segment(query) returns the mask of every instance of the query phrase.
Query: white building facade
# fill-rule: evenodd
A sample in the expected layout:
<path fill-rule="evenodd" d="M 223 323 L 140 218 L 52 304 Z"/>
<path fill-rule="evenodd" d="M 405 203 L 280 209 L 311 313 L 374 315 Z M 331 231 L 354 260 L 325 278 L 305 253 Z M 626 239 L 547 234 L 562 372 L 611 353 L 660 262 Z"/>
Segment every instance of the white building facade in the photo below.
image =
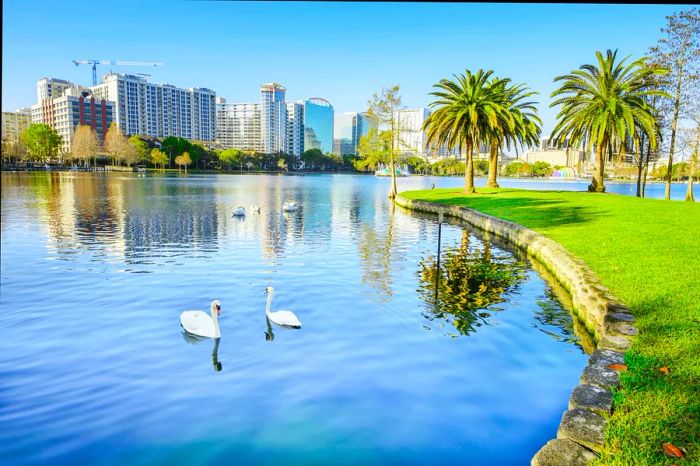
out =
<path fill-rule="evenodd" d="M 286 121 L 287 123 L 287 111 L 285 101 L 285 96 L 286 90 L 282 85 L 273 82 L 261 85 L 260 92 L 260 110 L 262 142 L 262 152 L 267 153 L 285 152 L 287 148 L 286 138 L 287 134 Z"/>
<path fill-rule="evenodd" d="M 286 102 L 287 122 L 287 133 L 286 137 L 287 147 L 286 153 L 298 157 L 305 151 L 304 132 L 304 112 L 305 106 L 303 101 L 299 101 L 295 102 Z"/>
<path fill-rule="evenodd" d="M 96 95 L 115 102 L 115 120 L 126 135 L 137 134 L 148 135 L 161 138 L 171 136 L 203 141 L 214 141 L 216 137 L 216 92 L 206 88 L 194 88 L 184 89 L 168 84 L 158 84 L 150 83 L 142 76 L 114 73 L 108 73 L 102 77 L 102 82 L 92 88 Z"/>
<path fill-rule="evenodd" d="M 243 150 L 258 152 L 262 152 L 261 113 L 259 103 L 226 103 L 224 99 L 219 99 L 217 106 L 216 140 L 223 148 L 237 148 Z"/>

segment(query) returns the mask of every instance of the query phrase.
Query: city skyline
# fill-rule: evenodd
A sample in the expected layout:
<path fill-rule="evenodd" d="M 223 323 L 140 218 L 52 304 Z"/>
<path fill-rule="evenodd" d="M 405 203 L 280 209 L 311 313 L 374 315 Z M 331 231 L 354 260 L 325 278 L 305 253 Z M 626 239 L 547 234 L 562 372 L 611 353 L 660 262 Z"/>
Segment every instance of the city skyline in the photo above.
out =
<path fill-rule="evenodd" d="M 468 69 L 485 68 L 528 85 L 540 93 L 538 99 L 545 133 L 552 128 L 556 109 L 549 109 L 549 94 L 554 89 L 553 78 L 594 60 L 595 50 L 618 49 L 621 55 L 642 56 L 658 38 L 666 16 L 679 8 L 672 5 L 635 6 L 633 10 L 623 5 L 424 4 L 176 2 L 165 9 L 161 3 L 140 6 L 138 15 L 130 8 L 114 9 L 102 4 L 54 11 L 49 19 L 41 14 L 43 4 L 8 1 L 4 3 L 3 28 L 3 112 L 32 105 L 36 80 L 45 76 L 61 78 L 84 85 L 90 85 L 90 66 L 75 67 L 73 59 L 154 60 L 166 63 L 159 68 L 98 66 L 99 76 L 111 71 L 130 74 L 150 73 L 150 82 L 214 89 L 229 102 L 256 101 L 259 83 L 275 81 L 295 91 L 288 96 L 289 101 L 321 96 L 330 101 L 337 113 L 365 111 L 372 94 L 391 84 L 400 84 L 404 107 L 411 108 L 428 107 L 433 83 Z M 65 24 L 77 18 L 75 11 L 90 11 L 92 16 L 106 18 L 102 34 L 85 41 L 82 33 L 65 34 Z M 268 27 L 284 32 L 284 38 L 266 33 Z M 182 27 L 160 27 L 186 24 L 188 34 L 182 34 Z M 273 7 L 277 15 L 265 14 Z M 154 30 L 145 36 L 136 32 Z M 216 27 L 234 23 L 236 27 Z M 296 18 L 300 27 L 292 27 Z"/>

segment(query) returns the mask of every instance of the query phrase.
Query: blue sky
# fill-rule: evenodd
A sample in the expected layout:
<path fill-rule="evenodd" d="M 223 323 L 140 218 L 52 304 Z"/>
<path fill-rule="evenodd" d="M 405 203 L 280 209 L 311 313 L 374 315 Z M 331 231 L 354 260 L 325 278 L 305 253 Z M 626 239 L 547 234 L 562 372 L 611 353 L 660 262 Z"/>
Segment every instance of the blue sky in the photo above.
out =
<path fill-rule="evenodd" d="M 639 56 L 656 43 L 667 15 L 689 6 L 659 5 L 630 5 L 370 3 L 174 1 L 116 2 L 72 1 L 67 4 L 42 1 L 3 0 L 2 110 L 11 110 L 36 103 L 35 82 L 46 75 L 90 85 L 92 72 L 88 66 L 75 67 L 71 59 L 91 59 L 161 61 L 166 65 L 158 68 L 113 67 L 113 71 L 151 74 L 152 82 L 165 82 L 184 87 L 209 87 L 231 102 L 258 101 L 259 84 L 275 80 L 286 86 L 289 100 L 315 96 L 327 98 L 338 112 L 365 110 L 369 98 L 383 86 L 399 83 L 405 107 L 427 106 L 431 101 L 431 86 L 443 78 L 471 69 L 485 68 L 528 85 L 541 93 L 539 100 L 545 131 L 551 130 L 556 112 L 548 107 L 553 77 L 594 60 L 594 51 L 618 48 L 620 54 Z M 98 73 L 109 72 L 109 67 L 100 67 Z"/>

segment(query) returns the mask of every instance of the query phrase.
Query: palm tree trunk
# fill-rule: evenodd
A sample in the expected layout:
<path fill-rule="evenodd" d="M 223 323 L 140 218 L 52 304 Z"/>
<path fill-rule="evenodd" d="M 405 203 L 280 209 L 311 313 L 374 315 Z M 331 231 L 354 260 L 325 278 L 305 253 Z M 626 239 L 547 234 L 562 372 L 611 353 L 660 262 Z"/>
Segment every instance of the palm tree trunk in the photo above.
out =
<path fill-rule="evenodd" d="M 603 179 L 604 177 L 605 151 L 607 144 L 607 138 L 604 138 L 602 142 L 596 145 L 596 164 L 594 169 L 592 181 L 588 188 L 588 192 L 605 192 L 605 188 Z"/>
<path fill-rule="evenodd" d="M 499 188 L 497 181 L 498 149 L 500 144 L 497 138 L 491 138 L 490 150 L 488 178 L 487 187 Z"/>
<path fill-rule="evenodd" d="M 475 193 L 474 181 L 473 156 L 472 158 L 473 143 L 469 140 L 466 144 L 466 149 L 467 151 L 466 155 L 465 178 L 465 193 L 470 194 Z"/>

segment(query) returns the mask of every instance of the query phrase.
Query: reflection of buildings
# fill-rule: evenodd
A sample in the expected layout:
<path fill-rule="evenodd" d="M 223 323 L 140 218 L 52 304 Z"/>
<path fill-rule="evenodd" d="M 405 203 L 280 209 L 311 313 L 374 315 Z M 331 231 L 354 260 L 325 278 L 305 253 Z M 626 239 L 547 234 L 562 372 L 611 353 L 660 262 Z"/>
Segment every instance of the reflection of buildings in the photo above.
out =
<path fill-rule="evenodd" d="M 181 248 L 191 251 L 210 250 L 217 247 L 219 214 L 216 202 L 187 202 L 188 188 L 180 188 L 177 196 L 172 196 L 172 187 L 159 183 L 140 183 L 134 179 L 55 172 L 31 178 L 31 187 L 36 197 L 43 201 L 36 203 L 42 223 L 46 227 L 50 249 L 58 253 L 71 252 L 81 247 L 93 250 L 98 255 L 106 254 L 129 262 L 138 261 L 164 247 Z"/>

